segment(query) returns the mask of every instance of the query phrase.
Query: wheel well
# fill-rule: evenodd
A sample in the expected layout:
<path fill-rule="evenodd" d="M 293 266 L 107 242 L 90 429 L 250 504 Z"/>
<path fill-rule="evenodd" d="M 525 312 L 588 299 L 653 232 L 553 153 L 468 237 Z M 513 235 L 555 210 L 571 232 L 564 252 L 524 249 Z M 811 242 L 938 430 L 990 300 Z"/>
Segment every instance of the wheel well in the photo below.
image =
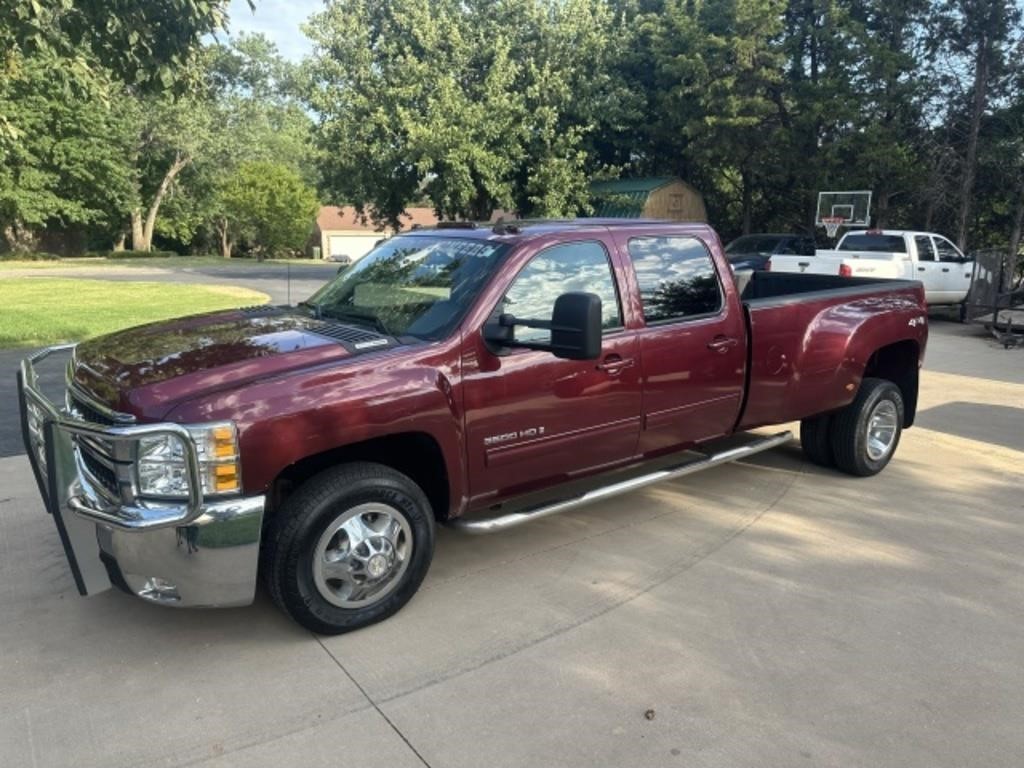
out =
<path fill-rule="evenodd" d="M 351 461 L 367 461 L 382 464 L 405 474 L 422 489 L 432 507 L 435 519 L 446 520 L 449 514 L 449 491 L 447 470 L 442 452 L 436 440 L 426 433 L 411 432 L 386 436 L 344 446 L 304 458 L 282 471 L 272 484 L 270 495 L 271 507 L 276 510 L 292 491 L 311 477 L 328 468 Z"/>
<path fill-rule="evenodd" d="M 912 340 L 905 340 L 881 348 L 871 355 L 864 372 L 864 376 L 885 379 L 894 383 L 900 388 L 904 403 L 904 427 L 912 426 L 915 418 L 918 396 L 919 367 L 918 363 L 920 351 L 918 343 Z"/>

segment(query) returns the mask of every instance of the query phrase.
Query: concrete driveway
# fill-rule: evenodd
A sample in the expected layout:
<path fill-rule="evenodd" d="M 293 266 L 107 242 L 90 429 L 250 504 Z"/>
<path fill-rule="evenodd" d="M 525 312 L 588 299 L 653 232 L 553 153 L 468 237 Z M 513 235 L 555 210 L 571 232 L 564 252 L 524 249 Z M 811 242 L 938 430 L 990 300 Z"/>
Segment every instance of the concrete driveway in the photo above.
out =
<path fill-rule="evenodd" d="M 920 425 L 906 433 L 894 463 L 879 477 L 862 481 L 806 465 L 797 445 L 485 539 L 441 530 L 436 559 L 420 594 L 396 617 L 369 629 L 339 638 L 317 638 L 289 623 L 262 596 L 252 608 L 210 612 L 163 610 L 114 592 L 83 600 L 74 591 L 52 522 L 40 507 L 24 456 L 0 458 L 0 763 L 12 766 L 263 766 L 328 764 L 374 766 L 920 766 L 1020 766 L 1024 749 L 1024 380 L 1024 355 L 999 348 L 955 325 L 936 322 L 921 397 Z"/>

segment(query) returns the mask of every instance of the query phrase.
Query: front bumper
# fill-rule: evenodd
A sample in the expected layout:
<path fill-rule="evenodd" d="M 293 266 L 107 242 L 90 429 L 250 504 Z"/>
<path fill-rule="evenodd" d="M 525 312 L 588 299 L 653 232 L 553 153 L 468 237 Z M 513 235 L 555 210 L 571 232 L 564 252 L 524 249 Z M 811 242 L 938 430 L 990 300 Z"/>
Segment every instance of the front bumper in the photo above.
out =
<path fill-rule="evenodd" d="M 173 606 L 238 606 L 253 602 L 264 506 L 264 496 L 203 499 L 197 449 L 188 430 L 174 423 L 135 425 L 113 414 L 108 426 L 83 420 L 51 402 L 40 390 L 34 365 L 54 352 L 72 348 L 68 345 L 44 349 L 24 360 L 17 378 L 23 439 L 41 495 L 56 524 L 77 588 L 82 595 L 92 595 L 116 586 L 150 601 Z M 124 446 L 143 437 L 171 433 L 182 441 L 190 492 L 184 503 L 157 503 L 136 499 L 130 487 L 112 489 L 98 480 L 83 457 L 82 444 Z"/>

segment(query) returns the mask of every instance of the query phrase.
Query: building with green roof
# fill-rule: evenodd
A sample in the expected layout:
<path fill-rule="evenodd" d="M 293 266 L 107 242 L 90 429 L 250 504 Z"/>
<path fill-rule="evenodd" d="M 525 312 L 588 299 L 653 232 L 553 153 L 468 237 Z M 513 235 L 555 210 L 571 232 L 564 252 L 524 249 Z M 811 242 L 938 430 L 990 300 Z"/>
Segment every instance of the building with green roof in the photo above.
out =
<path fill-rule="evenodd" d="M 593 182 L 590 186 L 593 216 L 621 218 L 649 218 L 679 221 L 693 221 L 706 222 L 707 216 L 703 198 L 697 190 L 677 177 L 653 177 Z"/>

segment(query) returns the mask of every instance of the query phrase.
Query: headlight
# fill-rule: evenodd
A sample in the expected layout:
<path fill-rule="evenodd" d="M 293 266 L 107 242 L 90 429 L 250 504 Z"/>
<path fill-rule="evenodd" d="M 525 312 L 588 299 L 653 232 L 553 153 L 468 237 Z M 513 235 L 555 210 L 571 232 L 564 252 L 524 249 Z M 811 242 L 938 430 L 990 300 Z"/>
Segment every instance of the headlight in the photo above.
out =
<path fill-rule="evenodd" d="M 203 495 L 218 495 L 238 492 L 241 488 L 241 480 L 236 429 L 233 423 L 225 422 L 203 425 L 186 426 L 197 447 Z M 180 438 L 171 433 L 160 436 L 141 438 L 138 445 L 136 469 L 139 496 L 184 497 L 188 495 L 188 476 L 184 459 L 185 448 Z"/>

